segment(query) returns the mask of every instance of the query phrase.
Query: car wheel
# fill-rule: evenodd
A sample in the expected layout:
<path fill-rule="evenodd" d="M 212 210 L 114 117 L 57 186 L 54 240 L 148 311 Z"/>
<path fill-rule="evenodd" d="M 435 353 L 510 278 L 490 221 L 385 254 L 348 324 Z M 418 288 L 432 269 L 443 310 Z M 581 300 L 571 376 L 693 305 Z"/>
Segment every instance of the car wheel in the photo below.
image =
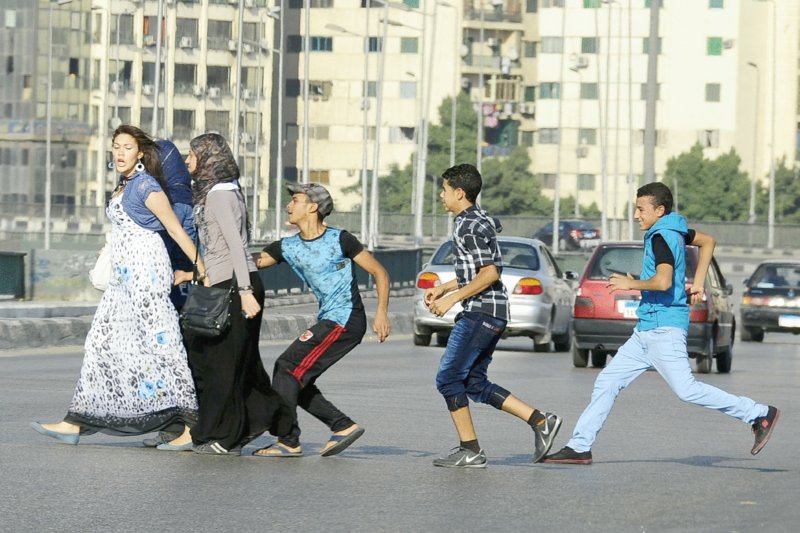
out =
<path fill-rule="evenodd" d="M 728 345 L 721 353 L 716 356 L 716 365 L 718 373 L 729 373 L 731 369 L 732 363 L 732 345 Z"/>
<path fill-rule="evenodd" d="M 555 351 L 560 352 L 566 352 L 570 350 L 572 344 L 571 341 L 571 335 L 568 330 L 565 334 L 556 336 L 553 337 Z"/>
<path fill-rule="evenodd" d="M 586 349 L 581 349 L 576 346 L 578 345 L 572 342 L 572 346 L 571 350 L 573 362 L 574 367 L 579 368 L 583 368 L 587 367 L 589 355 L 590 350 Z"/>
<path fill-rule="evenodd" d="M 592 366 L 595 368 L 604 368 L 606 364 L 607 357 L 607 353 L 601 350 L 592 350 L 591 353 Z"/>
<path fill-rule="evenodd" d="M 758 328 L 750 328 L 749 332 L 751 337 L 751 340 L 755 342 L 762 342 L 764 339 L 764 331 Z"/>
<path fill-rule="evenodd" d="M 713 360 L 713 356 L 707 355 L 698 354 L 696 358 L 696 368 L 698 373 L 707 374 L 711 372 Z"/>
<path fill-rule="evenodd" d="M 550 343 L 549 341 L 544 343 L 539 344 L 538 345 L 534 339 L 533 344 L 533 351 L 536 352 L 541 353 L 545 353 L 550 351 Z"/>
<path fill-rule="evenodd" d="M 752 341 L 752 331 L 751 329 L 746 327 L 742 327 L 740 331 L 740 337 L 741 341 L 746 342 Z"/>
<path fill-rule="evenodd" d="M 437 346 L 441 347 L 445 347 L 447 344 L 449 338 L 449 334 L 445 333 L 437 333 L 436 336 L 436 342 Z"/>
<path fill-rule="evenodd" d="M 432 334 L 419 334 L 413 333 L 413 341 L 414 345 L 419 346 L 429 346 L 431 340 Z"/>

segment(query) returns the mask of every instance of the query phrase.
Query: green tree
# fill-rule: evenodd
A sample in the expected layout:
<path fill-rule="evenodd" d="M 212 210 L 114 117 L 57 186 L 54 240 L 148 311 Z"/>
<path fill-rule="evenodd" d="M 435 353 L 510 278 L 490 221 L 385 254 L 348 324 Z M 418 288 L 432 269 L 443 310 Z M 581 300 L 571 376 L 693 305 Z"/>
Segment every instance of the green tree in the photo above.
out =
<path fill-rule="evenodd" d="M 775 218 L 776 222 L 794 223 L 800 223 L 800 177 L 798 177 L 798 168 L 787 168 L 785 159 L 781 159 L 776 167 L 775 174 Z M 768 188 L 763 188 L 762 212 L 764 213 L 762 220 L 766 220 L 768 209 Z"/>
<path fill-rule="evenodd" d="M 749 213 L 749 197 L 750 183 L 749 176 L 738 168 L 742 161 L 733 149 L 713 160 L 705 159 L 701 145 L 696 144 L 690 150 L 670 159 L 667 164 L 664 176 L 664 183 L 671 187 L 676 198 L 676 209 L 690 220 L 746 221 Z"/>

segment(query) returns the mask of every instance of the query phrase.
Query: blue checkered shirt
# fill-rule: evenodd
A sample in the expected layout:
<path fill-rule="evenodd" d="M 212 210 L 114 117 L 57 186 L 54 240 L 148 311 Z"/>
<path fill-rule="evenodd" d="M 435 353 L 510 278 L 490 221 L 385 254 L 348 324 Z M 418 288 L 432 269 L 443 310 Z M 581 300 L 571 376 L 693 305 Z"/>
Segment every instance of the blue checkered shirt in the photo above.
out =
<path fill-rule="evenodd" d="M 453 235 L 454 266 L 459 288 L 467 284 L 475 278 L 480 268 L 489 265 L 495 265 L 499 274 L 502 274 L 502 256 L 496 240 L 496 234 L 503 229 L 499 222 L 477 206 L 473 205 L 455 216 Z M 506 321 L 510 318 L 507 290 L 500 279 L 482 292 L 463 301 L 462 305 L 465 311 L 481 312 Z"/>

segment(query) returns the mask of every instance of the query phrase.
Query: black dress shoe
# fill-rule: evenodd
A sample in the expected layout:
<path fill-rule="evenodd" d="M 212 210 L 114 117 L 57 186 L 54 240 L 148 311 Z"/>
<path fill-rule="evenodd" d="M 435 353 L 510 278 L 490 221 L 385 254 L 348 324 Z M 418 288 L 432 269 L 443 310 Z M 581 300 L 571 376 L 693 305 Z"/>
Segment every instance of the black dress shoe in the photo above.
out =
<path fill-rule="evenodd" d="M 565 447 L 555 453 L 545 457 L 542 462 L 547 463 L 576 464 L 583 464 L 587 465 L 592 463 L 592 456 L 591 451 L 581 452 L 576 451 L 569 447 Z"/>

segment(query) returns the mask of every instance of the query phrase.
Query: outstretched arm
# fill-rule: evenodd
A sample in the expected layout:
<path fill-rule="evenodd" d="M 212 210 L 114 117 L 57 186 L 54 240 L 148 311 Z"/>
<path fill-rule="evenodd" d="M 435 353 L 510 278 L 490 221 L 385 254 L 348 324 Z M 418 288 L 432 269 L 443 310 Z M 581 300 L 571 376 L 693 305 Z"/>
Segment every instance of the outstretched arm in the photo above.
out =
<path fill-rule="evenodd" d="M 378 299 L 378 306 L 373 321 L 373 330 L 378 336 L 380 342 L 384 341 L 390 333 L 390 324 L 388 318 L 388 311 L 389 289 L 390 282 L 388 273 L 382 265 L 376 260 L 372 254 L 363 249 L 354 259 L 355 263 L 369 273 L 375 280 Z"/>

